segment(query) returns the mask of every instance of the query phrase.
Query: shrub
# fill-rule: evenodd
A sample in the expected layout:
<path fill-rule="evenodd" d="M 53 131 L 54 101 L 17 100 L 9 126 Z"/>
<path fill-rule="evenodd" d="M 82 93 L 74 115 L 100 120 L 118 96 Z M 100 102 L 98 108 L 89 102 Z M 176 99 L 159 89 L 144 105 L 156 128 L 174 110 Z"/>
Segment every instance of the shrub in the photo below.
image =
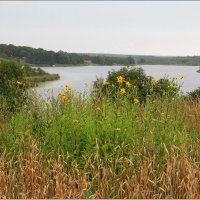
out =
<path fill-rule="evenodd" d="M 8 106 L 8 110 L 12 111 L 16 110 L 16 108 L 20 107 L 25 101 L 27 95 L 26 92 L 26 86 L 24 82 L 23 75 L 23 70 L 21 64 L 14 61 L 8 60 L 1 60 L 0 63 L 0 100 L 1 102 L 6 101 Z"/>
<path fill-rule="evenodd" d="M 188 93 L 189 97 L 193 97 L 191 98 L 196 99 L 200 98 L 200 87 L 197 88 L 197 89 L 193 91 Z"/>
<path fill-rule="evenodd" d="M 132 98 L 130 99 L 137 98 L 138 98 L 140 102 L 144 102 L 146 101 L 146 97 L 150 95 L 159 96 L 161 97 L 165 95 L 172 96 L 177 96 L 180 90 L 180 86 L 178 86 L 174 79 L 170 80 L 169 78 L 165 77 L 159 80 L 157 80 L 153 77 L 151 76 L 147 76 L 142 68 L 135 68 L 125 67 L 117 71 L 113 71 L 109 72 L 108 76 L 105 83 L 103 79 L 99 78 L 94 82 L 94 87 L 93 85 L 94 90 L 94 94 L 99 95 L 105 94 L 115 99 L 116 96 L 121 93 L 122 94 L 127 94 L 124 96 Z"/>

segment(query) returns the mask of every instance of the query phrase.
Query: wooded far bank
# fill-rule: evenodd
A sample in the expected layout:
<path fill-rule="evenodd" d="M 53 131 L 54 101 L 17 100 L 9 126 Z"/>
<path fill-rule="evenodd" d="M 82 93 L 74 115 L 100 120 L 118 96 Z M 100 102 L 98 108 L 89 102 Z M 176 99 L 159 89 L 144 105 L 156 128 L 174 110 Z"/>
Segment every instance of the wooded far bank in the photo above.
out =
<path fill-rule="evenodd" d="M 88 65 L 92 64 L 99 65 L 126 65 L 124 66 L 131 65 L 139 64 L 170 65 L 183 65 L 200 66 L 200 56 L 184 56 L 186 57 L 159 56 L 134 55 L 107 54 L 82 53 L 70 53 L 62 51 L 55 52 L 53 51 L 48 51 L 41 48 L 36 49 L 31 47 L 23 46 L 16 46 L 12 44 L 6 45 L 8 44 L 0 44 L 0 58 L 14 59 L 18 61 L 22 61 L 34 65 L 48 65 L 52 66 L 57 64 L 66 65 Z"/>

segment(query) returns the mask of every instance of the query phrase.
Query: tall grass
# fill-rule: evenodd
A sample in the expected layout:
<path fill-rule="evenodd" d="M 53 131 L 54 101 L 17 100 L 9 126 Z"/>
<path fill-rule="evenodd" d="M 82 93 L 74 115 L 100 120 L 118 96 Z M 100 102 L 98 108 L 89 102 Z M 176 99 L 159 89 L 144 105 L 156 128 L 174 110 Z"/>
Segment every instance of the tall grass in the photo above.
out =
<path fill-rule="evenodd" d="M 29 103 L 18 112 L 0 123 L 0 198 L 200 198 L 200 181 L 199 132 L 200 128 L 199 121 L 200 106 L 199 101 L 186 100 L 181 97 L 173 97 L 167 96 L 160 98 L 151 96 L 147 98 L 146 104 L 135 104 L 123 95 L 119 93 L 115 101 L 105 96 L 87 96 L 68 91 L 65 98 L 51 98 L 47 100 L 41 99 L 33 94 L 30 98 Z"/>

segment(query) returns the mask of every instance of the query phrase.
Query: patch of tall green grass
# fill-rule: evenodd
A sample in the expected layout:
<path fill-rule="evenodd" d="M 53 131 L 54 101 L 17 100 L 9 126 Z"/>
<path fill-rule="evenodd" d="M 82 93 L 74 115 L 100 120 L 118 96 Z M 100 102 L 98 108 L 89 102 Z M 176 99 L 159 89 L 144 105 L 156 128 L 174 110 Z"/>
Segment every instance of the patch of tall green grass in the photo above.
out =
<path fill-rule="evenodd" d="M 182 153 L 192 146 L 196 146 L 197 134 L 189 129 L 188 125 L 181 121 L 180 118 L 182 112 L 179 104 L 184 100 L 180 97 L 169 97 L 156 98 L 152 96 L 148 97 L 145 104 L 136 104 L 128 98 L 125 98 L 123 94 L 118 94 L 117 100 L 113 101 L 105 96 L 101 97 L 99 100 L 92 96 L 86 98 L 83 94 L 78 94 L 72 91 L 66 91 L 67 99 L 57 98 L 51 98 L 47 100 L 42 99 L 36 96 L 29 100 L 29 103 L 17 113 L 13 114 L 10 120 L 4 124 L 4 128 L 1 132 L 0 137 L 0 148 L 1 152 L 12 147 L 13 145 L 17 145 L 21 137 L 31 135 L 38 143 L 42 149 L 55 155 L 61 152 L 72 157 L 80 163 L 84 160 L 84 157 L 97 155 L 106 162 L 109 158 L 116 159 L 120 157 L 126 157 L 134 161 L 137 153 L 140 149 L 145 149 L 144 155 L 147 154 L 155 155 L 160 162 L 166 159 L 166 151 L 170 151 L 173 146 L 177 147 L 177 152 Z"/>

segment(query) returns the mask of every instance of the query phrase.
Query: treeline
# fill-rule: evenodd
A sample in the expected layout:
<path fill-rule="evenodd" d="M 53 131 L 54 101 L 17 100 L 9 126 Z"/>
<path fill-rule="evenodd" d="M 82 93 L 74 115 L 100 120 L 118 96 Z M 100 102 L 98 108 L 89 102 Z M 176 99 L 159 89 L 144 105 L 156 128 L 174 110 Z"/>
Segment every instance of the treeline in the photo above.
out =
<path fill-rule="evenodd" d="M 90 62 L 94 64 L 107 65 L 118 65 L 116 64 L 125 65 L 134 65 L 135 63 L 135 59 L 132 57 L 131 56 L 127 57 L 117 57 L 105 56 L 101 55 L 95 56 L 84 55 L 85 59 L 90 61 Z"/>
<path fill-rule="evenodd" d="M 105 56 L 91 56 L 80 54 L 73 53 L 69 53 L 61 51 L 56 52 L 52 51 L 47 51 L 41 48 L 37 49 L 29 47 L 23 46 L 15 46 L 11 44 L 9 45 L 4 44 L 0 44 L 0 57 L 3 58 L 14 58 L 18 60 L 21 60 L 25 62 L 30 64 L 43 65 L 65 64 L 68 65 L 83 65 L 88 64 L 111 65 L 117 64 L 124 65 L 134 65 L 135 61 L 133 57 L 124 58 L 122 57 L 117 58 L 113 57 Z"/>
<path fill-rule="evenodd" d="M 84 59 L 83 57 L 78 55 L 79 54 L 71 53 L 72 54 L 65 52 L 61 51 L 57 52 L 51 51 L 47 51 L 41 48 L 37 49 L 29 47 L 23 46 L 15 46 L 11 44 L 9 45 L 4 44 L 0 44 L 0 57 L 5 58 L 14 58 L 16 59 L 25 61 L 26 63 L 39 65 L 44 64 L 52 65 L 55 64 L 70 64 L 74 65 L 78 64 L 82 64 L 84 63 Z"/>
<path fill-rule="evenodd" d="M 151 56 L 135 56 L 135 57 L 137 64 L 146 64 L 150 65 L 154 64 L 173 65 L 177 65 L 200 66 L 200 56 L 187 56 L 185 57 L 181 56 L 177 57 L 173 57 Z"/>
<path fill-rule="evenodd" d="M 16 46 L 11 44 L 9 45 L 4 44 L 0 44 L 0 58 L 6 58 L 8 59 L 13 58 L 17 60 L 23 61 L 30 64 L 37 65 L 53 65 L 57 64 L 72 65 L 87 65 L 91 64 L 104 65 L 126 65 L 124 66 L 130 65 L 141 64 L 154 65 L 183 65 L 200 66 L 200 56 L 173 57 L 167 56 L 155 56 L 133 55 L 135 56 L 127 55 L 105 54 L 91 54 L 83 53 L 85 54 L 70 53 L 62 51 L 55 52 L 53 51 L 48 51 L 38 47 L 38 49 L 24 46 Z"/>

